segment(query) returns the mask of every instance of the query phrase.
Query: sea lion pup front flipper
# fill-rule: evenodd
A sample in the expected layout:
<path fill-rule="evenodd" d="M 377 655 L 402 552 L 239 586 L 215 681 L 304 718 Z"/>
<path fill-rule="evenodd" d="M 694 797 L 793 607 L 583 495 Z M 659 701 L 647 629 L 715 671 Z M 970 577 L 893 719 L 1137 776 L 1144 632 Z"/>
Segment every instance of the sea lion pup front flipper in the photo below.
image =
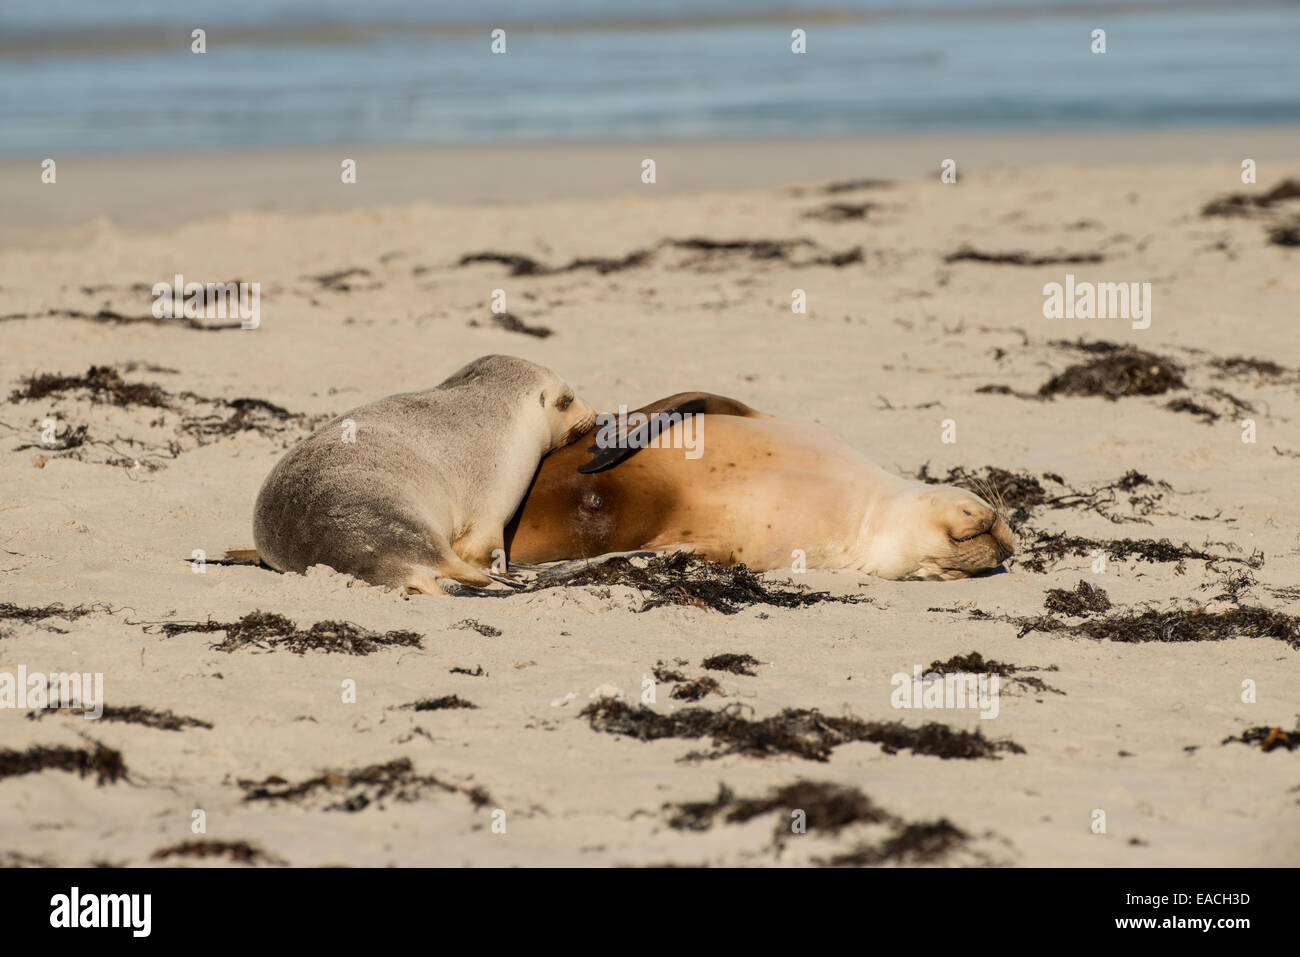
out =
<path fill-rule="evenodd" d="M 652 433 L 657 434 L 673 421 L 673 417 L 694 414 L 728 415 L 749 418 L 772 419 L 776 417 L 762 413 L 739 401 L 725 396 L 704 392 L 683 392 L 653 402 L 635 411 L 649 416 L 650 421 L 625 436 L 620 436 L 620 442 L 602 447 L 598 442 L 587 449 L 593 453 L 591 460 L 578 468 L 579 473 L 591 474 L 606 470 L 626 460 L 646 445 Z"/>

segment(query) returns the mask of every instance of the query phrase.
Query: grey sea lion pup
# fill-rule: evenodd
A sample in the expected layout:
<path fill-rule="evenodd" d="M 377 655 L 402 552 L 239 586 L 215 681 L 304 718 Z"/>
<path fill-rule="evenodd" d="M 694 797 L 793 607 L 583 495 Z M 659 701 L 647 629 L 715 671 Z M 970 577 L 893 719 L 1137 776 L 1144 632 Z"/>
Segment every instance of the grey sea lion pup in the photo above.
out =
<path fill-rule="evenodd" d="M 321 563 L 370 583 L 425 593 L 441 593 L 440 578 L 481 586 L 494 581 L 484 570 L 492 565 L 494 549 L 503 549 L 503 528 L 522 500 L 543 456 L 587 431 L 594 422 L 594 410 L 551 370 L 523 359 L 496 355 L 478 358 L 432 389 L 386 397 L 336 417 L 289 451 L 267 476 L 255 503 L 254 536 L 260 558 L 277 570 L 300 572 Z"/>

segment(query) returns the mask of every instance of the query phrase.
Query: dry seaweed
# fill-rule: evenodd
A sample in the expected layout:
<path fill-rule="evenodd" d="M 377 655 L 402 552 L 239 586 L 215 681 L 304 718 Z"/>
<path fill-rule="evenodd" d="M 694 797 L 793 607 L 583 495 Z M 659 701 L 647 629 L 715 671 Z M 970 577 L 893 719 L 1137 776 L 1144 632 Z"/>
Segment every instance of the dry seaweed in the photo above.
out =
<path fill-rule="evenodd" d="M 1049 589 L 1046 593 L 1044 605 L 1047 612 L 1078 617 L 1085 617 L 1096 613 L 1108 611 L 1112 604 L 1105 590 L 1081 578 L 1073 591 L 1062 589 Z"/>
<path fill-rule="evenodd" d="M 0 779 L 48 770 L 59 770 L 76 773 L 83 778 L 94 773 L 98 786 L 127 778 L 127 771 L 121 752 L 107 747 L 95 741 L 92 747 L 74 748 L 66 746 L 47 747 L 34 746 L 21 751 L 0 748 Z"/>
<path fill-rule="evenodd" d="M 837 834 L 844 828 L 856 824 L 882 824 L 896 822 L 896 818 L 878 807 L 868 796 L 855 787 L 827 782 L 800 781 L 772 790 L 762 798 L 738 798 L 726 785 L 719 785 L 719 793 L 713 801 L 664 804 L 669 826 L 679 830 L 705 831 L 716 823 L 743 824 L 757 817 L 775 812 L 783 812 L 777 822 L 775 837 L 778 843 L 790 834 L 790 813 L 796 810 L 804 812 L 807 832 Z"/>
<path fill-rule="evenodd" d="M 624 556 L 598 563 L 580 566 L 568 573 L 536 579 L 523 591 L 536 591 L 557 587 L 598 585 L 603 586 L 623 585 L 635 588 L 647 595 L 638 613 L 665 606 L 686 605 L 711 609 L 729 615 L 755 604 L 794 608 L 827 602 L 856 603 L 870 600 L 858 595 L 837 596 L 826 592 L 812 592 L 803 587 L 790 589 L 766 584 L 742 564 L 727 566 L 704 559 L 687 552 L 675 552 L 664 555 L 656 555 L 640 566 Z"/>
<path fill-rule="evenodd" d="M 652 674 L 656 681 L 661 683 L 682 682 L 688 680 L 682 672 L 670 669 L 662 660 L 656 662 L 655 666 L 652 670 Z"/>
<path fill-rule="evenodd" d="M 804 265 L 825 265 L 837 268 L 865 261 L 864 260 L 863 246 L 856 246 L 843 251 L 815 257 Z"/>
<path fill-rule="evenodd" d="M 463 255 L 459 261 L 460 266 L 482 263 L 500 264 L 509 267 L 509 276 L 543 276 L 583 270 L 591 270 L 603 275 L 647 264 L 653 255 L 653 249 L 634 250 L 622 257 L 578 257 L 561 267 L 548 267 L 526 255 L 510 253 L 486 252 Z"/>
<path fill-rule="evenodd" d="M 455 709 L 477 709 L 478 706 L 456 695 L 448 695 L 437 698 L 428 698 L 400 706 L 404 709 L 418 711 L 425 711 Z"/>
<path fill-rule="evenodd" d="M 869 189 L 889 188 L 893 186 L 893 181 L 877 178 L 861 178 L 832 182 L 823 187 L 823 193 L 832 194 Z"/>
<path fill-rule="evenodd" d="M 945 263 L 966 261 L 1023 266 L 1034 266 L 1064 264 L 1079 264 L 1100 263 L 1104 261 L 1104 256 L 1100 253 L 1060 253 L 1035 256 L 1022 251 L 991 253 L 978 251 L 971 247 L 965 246 L 944 257 Z"/>
<path fill-rule="evenodd" d="M 212 400 L 185 393 L 182 397 L 197 401 L 216 404 L 234 410 L 229 416 L 211 415 L 204 416 L 187 415 L 179 426 L 177 431 L 196 437 L 202 445 L 203 439 L 210 436 L 227 436 L 246 431 L 255 431 L 263 435 L 270 435 L 285 431 L 284 423 L 301 423 L 304 418 L 301 414 L 291 413 L 279 406 L 264 400 L 252 398 L 220 399 Z"/>
<path fill-rule="evenodd" d="M 700 237 L 693 237 L 685 239 L 665 241 L 672 247 L 708 254 L 746 253 L 754 260 L 787 260 L 792 250 L 801 246 L 811 247 L 817 245 L 808 239 L 778 240 L 717 240 Z"/>
<path fill-rule="evenodd" d="M 45 606 L 22 606 L 7 602 L 0 602 L 0 623 L 13 621 L 31 624 L 37 624 L 53 617 L 73 621 L 91 613 L 92 609 L 81 606 L 68 608 L 56 603 Z M 0 628 L 0 638 L 6 637 L 11 633 L 8 629 Z M 46 630 L 63 631 L 50 625 L 45 625 Z"/>
<path fill-rule="evenodd" d="M 1161 642 L 1172 643 L 1228 640 L 1238 638 L 1271 638 L 1280 640 L 1295 650 L 1300 650 L 1300 617 L 1255 606 L 1240 606 L 1212 612 L 1202 608 L 1119 613 L 1103 618 L 1093 618 L 1077 623 L 1068 623 L 1049 616 L 1015 620 L 1020 626 L 1019 638 L 1036 631 L 1067 637 L 1081 637 L 1127 643 Z"/>
<path fill-rule="evenodd" d="M 1268 228 L 1267 233 L 1269 243 L 1276 245 L 1290 247 L 1300 246 L 1300 219 L 1296 219 L 1289 222 L 1277 224 Z"/>
<path fill-rule="evenodd" d="M 175 857 L 192 860 L 196 859 L 225 858 L 235 863 L 255 865 L 261 863 L 284 865 L 284 861 L 274 857 L 245 841 L 229 841 L 201 839 L 184 842 L 157 850 L 151 854 L 151 860 L 165 860 Z"/>
<path fill-rule="evenodd" d="M 1181 397 L 1166 404 L 1165 408 L 1171 411 L 1188 413 L 1199 416 L 1205 424 L 1211 424 L 1217 421 L 1221 417 L 1217 412 L 1186 397 Z"/>
<path fill-rule="evenodd" d="M 695 680 L 682 683 L 675 686 L 672 691 L 670 697 L 677 700 L 698 701 L 710 694 L 725 695 L 720 684 L 710 676 L 704 676 Z"/>
<path fill-rule="evenodd" d="M 1171 360 L 1136 348 L 1123 348 L 1087 362 L 1072 365 L 1042 385 L 1038 391 L 1041 396 L 1101 396 L 1113 400 L 1125 396 L 1162 394 L 1171 390 L 1187 388 L 1182 376 L 1183 369 Z"/>
<path fill-rule="evenodd" d="M 211 723 L 200 719 L 178 715 L 169 710 L 158 711 L 140 706 L 129 706 L 125 707 L 105 705 L 98 720 L 130 723 L 161 730 L 178 731 L 188 728 L 200 728 L 210 730 L 214 727 Z M 28 712 L 26 716 L 29 720 L 39 720 L 49 714 L 59 713 L 82 714 L 87 710 L 84 705 L 77 704 L 55 709 L 39 709 Z"/>
<path fill-rule="evenodd" d="M 933 863 L 968 841 L 968 835 L 944 818 L 937 821 L 908 824 L 899 832 L 878 845 L 862 845 L 850 852 L 837 855 L 827 860 L 817 860 L 818 865 L 835 867 L 859 867 L 878 866 L 889 863 L 913 865 Z"/>
<path fill-rule="evenodd" d="M 113 367 L 92 365 L 83 376 L 74 376 L 46 373 L 30 375 L 23 380 L 26 386 L 12 391 L 9 398 L 10 403 L 44 398 L 75 390 L 85 390 L 91 392 L 91 402 L 106 402 L 120 406 L 143 406 L 169 409 L 171 396 L 156 385 L 141 383 L 126 383 Z"/>
<path fill-rule="evenodd" d="M 1084 490 L 1070 487 L 1061 476 L 1054 473 L 1043 473 L 1040 479 L 1028 473 L 1019 473 L 993 466 L 970 471 L 960 466 L 950 469 L 945 476 L 930 475 L 927 461 L 916 473 L 916 478 L 928 484 L 944 484 L 967 488 L 982 496 L 1005 513 L 1013 525 L 1018 525 L 1029 519 L 1032 508 L 1045 507 L 1052 509 L 1081 508 L 1095 512 L 1113 522 L 1144 521 L 1141 517 L 1153 513 L 1164 496 L 1162 491 L 1136 492 L 1140 488 L 1172 490 L 1168 483 L 1154 480 L 1132 469 L 1118 479 Z M 1126 498 L 1131 513 L 1117 516 L 1112 509 L 1122 497 Z M 1043 486 L 1044 481 L 1064 487 L 1065 493 L 1052 494 Z"/>
<path fill-rule="evenodd" d="M 160 627 L 167 637 L 188 633 L 208 633 L 224 630 L 226 637 L 213 645 L 214 649 L 230 653 L 249 646 L 270 650 L 288 650 L 300 655 L 310 651 L 359 655 L 367 655 L 386 647 L 422 647 L 422 635 L 408 631 L 374 632 L 349 622 L 331 621 L 317 622 L 306 630 L 299 630 L 294 622 L 278 614 L 254 611 L 233 622 L 166 622 Z"/>
<path fill-rule="evenodd" d="M 1021 666 L 984 659 L 980 653 L 973 651 L 966 655 L 953 656 L 946 661 L 935 660 L 925 669 L 925 674 L 951 675 L 966 674 L 980 675 L 985 674 L 995 674 L 1012 684 L 1025 686 L 1036 692 L 1066 695 L 1063 691 L 1048 685 L 1038 678 L 1021 674 L 1021 672 L 1044 671 L 1054 672 L 1060 670 L 1054 665 L 1044 668 L 1032 666 Z"/>
<path fill-rule="evenodd" d="M 80 448 L 90 441 L 89 428 L 85 425 L 73 426 L 69 424 L 61 434 L 56 432 L 54 442 L 25 443 L 15 447 L 12 451 L 22 451 L 32 449 L 55 452 L 64 451 Z"/>
<path fill-rule="evenodd" d="M 357 287 L 345 281 L 354 277 L 371 277 L 370 271 L 360 267 L 352 267 L 333 272 L 305 277 L 318 283 L 322 288 L 330 291 L 345 292 L 351 291 Z"/>
<path fill-rule="evenodd" d="M 489 263 L 505 265 L 510 269 L 509 276 L 543 275 L 550 271 L 535 260 L 527 256 L 520 254 L 489 252 L 462 255 L 457 265 L 462 266 L 481 263 Z"/>
<path fill-rule="evenodd" d="M 1251 357 L 1230 357 L 1210 359 L 1210 365 L 1226 376 L 1248 377 L 1247 376 L 1276 378 L 1295 372 L 1272 361 Z"/>
<path fill-rule="evenodd" d="M 223 323 L 204 323 L 193 317 L 178 316 L 170 318 L 153 316 L 152 314 L 128 315 L 104 308 L 92 313 L 79 310 L 63 308 L 51 308 L 42 313 L 19 313 L 0 316 L 0 321 L 4 321 L 50 317 L 69 318 L 105 324 L 118 325 L 141 324 L 178 327 L 198 331 L 222 331 L 242 329 L 242 320 Z"/>
<path fill-rule="evenodd" d="M 306 417 L 289 411 L 266 400 L 244 397 L 232 399 L 203 397 L 191 392 L 173 394 L 155 384 L 125 382 L 117 370 L 108 366 L 91 366 L 86 375 L 78 376 L 45 373 L 26 377 L 24 387 L 12 391 L 9 401 L 13 403 L 47 398 L 84 390 L 89 392 L 91 403 L 102 402 L 124 407 L 137 406 L 156 408 L 180 413 L 182 417 L 176 432 L 194 436 L 201 445 L 207 436 L 226 436 L 246 431 L 255 431 L 268 436 L 284 432 L 289 425 L 306 425 Z M 231 410 L 229 414 L 185 412 L 183 402 L 203 404 Z M 83 425 L 78 433 L 65 433 L 62 448 L 72 448 L 89 442 Z M 165 447 L 174 458 L 181 448 L 174 441 Z M 118 438 L 135 446 L 136 440 Z M 138 443 L 145 448 L 164 448 Z M 128 458 L 123 460 L 132 465 L 136 460 Z"/>
<path fill-rule="evenodd" d="M 461 674 L 469 676 L 482 677 L 490 676 L 479 664 L 473 671 L 463 667 L 454 667 L 448 670 L 450 674 Z"/>
<path fill-rule="evenodd" d="M 714 801 L 664 804 L 669 826 L 680 830 L 703 831 L 717 824 L 743 824 L 763 815 L 776 814 L 772 845 L 779 850 L 791 837 L 791 813 L 801 811 L 807 834 L 835 835 L 854 825 L 887 825 L 891 833 L 877 844 L 858 843 L 852 851 L 827 859 L 814 860 L 820 866 L 877 866 L 888 863 L 933 863 L 968 841 L 968 836 L 944 819 L 934 822 L 908 822 L 880 808 L 860 789 L 836 783 L 799 780 L 760 797 L 740 798 L 722 784 Z"/>
<path fill-rule="evenodd" d="M 748 654 L 725 653 L 708 657 L 701 662 L 701 666 L 706 669 L 724 671 L 735 675 L 756 676 L 758 672 L 752 671 L 752 666 L 762 664 L 759 660 Z"/>
<path fill-rule="evenodd" d="M 1247 729 L 1239 735 L 1226 737 L 1220 744 L 1235 742 L 1246 744 L 1258 744 L 1263 752 L 1267 752 L 1280 748 L 1290 751 L 1300 749 L 1300 727 L 1290 731 L 1285 731 L 1279 726 L 1264 725 Z"/>
<path fill-rule="evenodd" d="M 804 218 L 816 219 L 836 223 L 840 222 L 865 220 L 869 211 L 880 208 L 880 204 L 872 202 L 854 203 L 835 202 L 807 211 L 803 214 Z"/>
<path fill-rule="evenodd" d="M 988 741 L 979 730 L 971 732 L 932 722 L 912 729 L 901 722 L 864 721 L 853 717 L 827 716 L 815 709 L 788 708 L 775 715 L 754 721 L 742 716 L 743 706 L 732 705 L 718 711 L 695 707 L 664 715 L 641 705 L 636 708 L 614 698 L 604 698 L 585 707 L 578 716 L 587 718 L 592 730 L 633 737 L 643 741 L 671 738 L 695 739 L 710 736 L 714 750 L 705 754 L 695 753 L 688 757 L 711 759 L 734 753 L 758 758 L 785 753 L 824 763 L 836 746 L 852 742 L 877 742 L 887 755 L 903 750 L 950 759 L 998 758 L 998 752 L 1023 753 L 1023 748 L 1011 740 Z"/>
<path fill-rule="evenodd" d="M 1022 541 L 1016 561 L 1019 567 L 1035 572 L 1046 572 L 1049 566 L 1068 556 L 1089 557 L 1100 550 L 1110 561 L 1125 561 L 1131 559 L 1152 563 L 1181 563 L 1191 560 L 1205 561 L 1207 569 L 1220 562 L 1241 564 L 1251 568 L 1261 568 L 1264 563 L 1263 554 L 1257 551 L 1246 557 L 1216 554 L 1184 544 L 1176 545 L 1166 539 L 1143 539 L 1094 540 L 1062 533 L 1041 532 L 1030 529 L 1022 529 L 1029 541 Z"/>
<path fill-rule="evenodd" d="M 622 257 L 615 258 L 607 257 L 586 257 L 576 258 L 558 271 L 563 272 L 591 269 L 602 275 L 643 265 L 648 262 L 653 254 L 653 250 L 645 249 L 633 251 Z"/>
<path fill-rule="evenodd" d="M 448 627 L 454 630 L 472 630 L 486 637 L 498 637 L 503 634 L 502 630 L 493 626 L 481 623 L 476 619 L 465 619 Z"/>
<path fill-rule="evenodd" d="M 467 796 L 476 809 L 490 802 L 491 798 L 481 786 L 469 787 L 446 783 L 432 776 L 416 774 L 409 758 L 400 758 L 388 762 L 345 772 L 331 772 L 294 784 L 276 775 L 259 782 L 241 779 L 237 783 L 245 792 L 244 801 L 293 802 L 308 798 L 321 791 L 339 798 L 326 805 L 325 810 L 361 811 L 374 803 L 382 809 L 381 802 L 388 799 L 408 804 L 421 799 L 427 791 L 435 789 L 448 793 L 460 793 Z"/>
<path fill-rule="evenodd" d="M 549 338 L 555 331 L 548 327 L 540 325 L 528 325 L 512 313 L 506 312 L 504 313 L 491 313 L 491 320 L 496 326 L 508 332 L 523 334 L 542 339 Z M 476 328 L 480 323 L 476 320 L 470 320 L 468 324 Z"/>
<path fill-rule="evenodd" d="M 1285 200 L 1300 198 L 1300 180 L 1292 179 L 1284 179 L 1264 194 L 1242 193 L 1230 194 L 1219 197 L 1204 206 L 1201 212 L 1201 216 L 1249 216 L 1255 209 L 1266 209 Z"/>

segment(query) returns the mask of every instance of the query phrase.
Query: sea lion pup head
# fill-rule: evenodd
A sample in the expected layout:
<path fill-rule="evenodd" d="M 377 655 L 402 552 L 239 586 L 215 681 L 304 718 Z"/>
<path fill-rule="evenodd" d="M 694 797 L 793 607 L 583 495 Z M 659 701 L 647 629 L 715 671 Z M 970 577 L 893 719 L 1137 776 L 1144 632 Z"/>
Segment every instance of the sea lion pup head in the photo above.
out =
<path fill-rule="evenodd" d="M 950 580 L 971 576 L 998 566 L 1015 551 L 1015 540 L 1009 525 L 998 511 L 972 492 L 951 486 L 935 486 L 910 482 L 890 504 L 886 531 L 873 542 L 878 568 L 874 574 L 891 579 Z"/>
<path fill-rule="evenodd" d="M 504 396 L 520 401 L 520 408 L 534 410 L 544 418 L 549 432 L 547 452 L 567 445 L 589 430 L 595 422 L 595 411 L 589 404 L 576 396 L 573 389 L 553 371 L 530 361 L 507 355 L 488 355 L 474 360 L 442 382 L 438 389 L 471 387 L 480 382 L 491 382 L 491 394 L 497 402 Z"/>

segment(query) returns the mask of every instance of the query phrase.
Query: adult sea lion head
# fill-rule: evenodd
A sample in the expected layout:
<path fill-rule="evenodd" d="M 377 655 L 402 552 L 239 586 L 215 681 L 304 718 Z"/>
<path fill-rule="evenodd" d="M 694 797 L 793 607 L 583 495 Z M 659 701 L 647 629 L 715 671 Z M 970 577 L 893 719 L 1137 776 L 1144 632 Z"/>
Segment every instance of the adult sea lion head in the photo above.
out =
<path fill-rule="evenodd" d="M 872 572 L 880 577 L 896 579 L 947 580 L 969 577 L 996 567 L 1015 552 L 1015 539 L 1010 527 L 1000 512 L 971 491 L 951 486 L 935 486 L 909 481 L 884 503 L 886 508 L 868 516 L 869 536 Z"/>

